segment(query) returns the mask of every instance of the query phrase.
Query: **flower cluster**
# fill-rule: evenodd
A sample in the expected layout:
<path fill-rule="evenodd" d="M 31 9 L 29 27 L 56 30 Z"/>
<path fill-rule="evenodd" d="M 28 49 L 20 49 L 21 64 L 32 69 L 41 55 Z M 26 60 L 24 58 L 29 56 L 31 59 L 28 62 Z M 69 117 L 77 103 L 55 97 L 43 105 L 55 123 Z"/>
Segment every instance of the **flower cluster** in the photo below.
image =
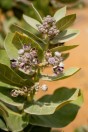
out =
<path fill-rule="evenodd" d="M 18 69 L 23 71 L 29 74 L 29 73 L 33 72 L 38 64 L 38 57 L 37 50 L 36 49 L 31 47 L 31 45 L 25 45 L 27 44 L 23 45 L 23 48 L 18 51 L 19 57 L 17 59 L 13 59 L 11 60 L 11 64 L 12 68 L 18 68 Z"/>
<path fill-rule="evenodd" d="M 64 65 L 62 61 L 63 61 L 62 57 L 60 52 L 56 51 L 53 56 L 53 54 L 51 54 L 53 53 L 48 50 L 49 51 L 45 52 L 45 58 L 48 63 L 49 64 L 53 66 L 53 72 L 57 75 L 62 72 L 63 72 L 64 68 Z"/>
<path fill-rule="evenodd" d="M 37 82 L 37 84 L 36 82 L 34 86 L 33 84 L 33 86 L 29 88 L 26 86 L 23 87 L 19 89 L 13 89 L 11 92 L 11 96 L 14 97 L 22 96 L 26 96 L 30 95 L 31 91 L 32 93 L 34 89 L 36 93 L 37 91 L 38 93 L 39 89 L 40 89 L 44 91 L 47 91 L 48 90 L 48 86 L 45 84 L 44 83 L 41 87 L 39 84 L 39 82 Z"/>
<path fill-rule="evenodd" d="M 20 94 L 20 96 L 24 96 L 27 95 L 28 91 L 28 88 L 26 86 L 20 89 L 13 89 L 11 92 L 11 96 L 14 97 L 18 97 Z"/>
<path fill-rule="evenodd" d="M 59 31 L 56 26 L 56 22 L 54 18 L 49 15 L 43 18 L 43 22 L 42 25 L 38 25 L 38 29 L 41 33 L 46 34 L 51 38 L 56 37 L 54 36 L 58 35 Z"/>

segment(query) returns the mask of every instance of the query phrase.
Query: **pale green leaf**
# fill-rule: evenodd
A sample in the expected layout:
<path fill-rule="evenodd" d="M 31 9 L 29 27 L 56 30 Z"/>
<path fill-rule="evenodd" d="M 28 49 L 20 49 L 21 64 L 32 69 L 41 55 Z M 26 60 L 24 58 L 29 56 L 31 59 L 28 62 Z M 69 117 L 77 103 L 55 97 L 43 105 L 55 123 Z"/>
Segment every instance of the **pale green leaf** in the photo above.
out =
<path fill-rule="evenodd" d="M 4 121 L 5 120 L 0 117 L 0 129 L 5 130 L 3 131 L 8 131 L 8 130 Z"/>
<path fill-rule="evenodd" d="M 13 89 L 10 89 L 3 87 L 0 86 L 0 101 L 1 101 L 7 104 L 18 107 L 20 110 L 23 108 L 24 102 L 24 98 L 20 96 L 21 97 L 17 97 L 15 98 L 11 96 L 11 90 Z"/>
<path fill-rule="evenodd" d="M 65 105 L 58 110 L 54 113 L 50 115 L 31 115 L 30 123 L 33 125 L 48 127 L 52 127 L 51 126 L 54 128 L 60 128 L 64 127 L 73 121 L 77 114 L 79 109 L 83 102 L 83 97 L 81 93 L 80 93 L 76 99 L 77 100 L 72 101 L 72 102 Z M 70 92 L 69 90 L 68 94 L 66 93 L 65 95 L 65 91 L 61 96 L 59 93 L 59 95 L 57 98 L 61 97 L 61 99 L 63 98 L 67 98 L 66 97 L 67 94 L 67 97 Z M 46 97 L 46 100 L 48 100 L 48 97 Z"/>
<path fill-rule="evenodd" d="M 41 23 L 33 18 L 29 17 L 30 16 L 23 15 L 24 20 L 32 27 L 38 31 L 38 29 L 37 25 L 41 25 Z"/>
<path fill-rule="evenodd" d="M 4 46 L 8 56 L 10 59 L 16 59 L 18 56 L 17 48 L 14 46 L 12 42 L 14 35 L 13 33 L 8 33 L 7 37 L 6 35 Z"/>
<path fill-rule="evenodd" d="M 3 64 L 0 63 L 0 81 L 11 85 L 20 87 L 24 85 L 25 84 L 25 80 L 23 79 L 18 75 L 11 69 L 7 66 Z"/>
<path fill-rule="evenodd" d="M 38 51 L 38 56 L 41 61 L 43 56 L 43 51 L 39 44 L 35 41 L 27 36 L 23 34 L 21 34 L 17 32 L 15 32 L 15 33 L 12 43 L 13 41 L 14 46 L 16 47 L 17 51 L 22 48 L 22 45 L 27 44 L 29 44 L 30 46 L 30 43 L 32 48 L 36 48 Z"/>
<path fill-rule="evenodd" d="M 18 87 L 10 85 L 6 83 L 0 81 L 0 88 L 13 89 L 20 89 Z"/>
<path fill-rule="evenodd" d="M 0 34 L 0 49 L 4 49 L 4 40 L 2 36 Z"/>
<path fill-rule="evenodd" d="M 73 75 L 79 71 L 81 69 L 79 68 L 69 68 L 69 69 L 60 74 L 56 76 L 52 76 L 44 75 L 40 75 L 40 77 L 42 80 L 53 81 L 65 79 Z"/>
<path fill-rule="evenodd" d="M 66 7 L 64 7 L 60 9 L 55 12 L 54 17 L 57 23 L 61 18 L 65 17 L 66 13 Z"/>
<path fill-rule="evenodd" d="M 34 6 L 35 5 L 31 4 L 33 9 L 38 17 L 41 23 L 43 21 L 41 16 L 38 11 Z"/>
<path fill-rule="evenodd" d="M 36 101 L 32 103 L 30 103 L 30 106 L 28 102 L 28 106 L 25 107 L 28 107 L 24 109 L 24 113 L 25 112 L 29 114 L 40 115 L 49 115 L 54 113 L 54 112 L 62 107 L 73 100 L 74 100 L 78 97 L 79 91 L 79 89 L 75 90 L 76 89 L 69 90 L 69 94 L 68 96 L 68 91 L 66 94 L 66 89 L 64 88 L 59 89 L 61 88 L 59 88 L 56 93 L 55 91 L 53 94 L 46 97 L 46 96 L 42 98 L 38 101 Z"/>
<path fill-rule="evenodd" d="M 4 64 L 10 67 L 10 61 L 7 54 L 5 50 L 0 50 L 0 63 Z"/>
<path fill-rule="evenodd" d="M 65 30 L 60 33 L 58 33 L 60 34 L 56 36 L 51 42 L 51 44 L 63 43 L 68 41 L 78 36 L 79 34 L 79 30 L 71 29 L 67 29 L 69 30 Z"/>
<path fill-rule="evenodd" d="M 56 51 L 62 52 L 70 50 L 75 48 L 79 45 L 70 45 L 72 46 L 68 45 L 70 46 L 58 46 L 49 50 L 53 53 Z"/>
<path fill-rule="evenodd" d="M 75 20 L 76 18 L 76 14 L 72 14 L 67 16 L 66 16 L 61 19 L 57 22 L 57 26 L 60 31 L 62 31 L 69 27 Z"/>
<path fill-rule="evenodd" d="M 44 49 L 46 46 L 45 40 L 44 42 L 41 38 L 40 38 L 35 35 L 29 31 L 22 28 L 17 25 L 12 25 L 11 28 L 12 33 L 13 32 L 17 31 L 25 34 L 29 37 L 34 40 Z"/>
<path fill-rule="evenodd" d="M 28 124 L 29 120 L 29 115 L 28 115 L 24 113 L 20 114 L 11 110 L 5 106 L 5 105 L 0 103 L 0 106 L 4 106 L 3 107 L 7 113 L 9 115 L 5 116 L 2 115 L 5 121 L 7 128 L 8 126 L 9 131 L 16 132 L 22 131 Z"/>

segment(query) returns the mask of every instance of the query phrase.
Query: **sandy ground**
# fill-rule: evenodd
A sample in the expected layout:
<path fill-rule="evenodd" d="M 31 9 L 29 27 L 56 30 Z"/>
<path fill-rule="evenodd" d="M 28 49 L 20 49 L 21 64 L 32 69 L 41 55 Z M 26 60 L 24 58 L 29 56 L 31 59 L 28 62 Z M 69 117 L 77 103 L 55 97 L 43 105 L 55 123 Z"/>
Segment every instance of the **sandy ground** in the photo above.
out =
<path fill-rule="evenodd" d="M 83 92 L 84 98 L 84 103 L 81 109 L 80 109 L 78 114 L 74 121 L 66 127 L 64 128 L 64 132 L 73 132 L 75 128 L 80 126 L 83 125 L 88 125 L 88 8 L 85 9 L 77 10 L 72 11 L 72 12 L 77 14 L 77 19 L 73 26 L 73 27 L 78 29 L 80 30 L 80 34 L 76 39 L 72 40 L 69 42 L 67 43 L 69 44 L 74 43 L 79 44 L 79 47 L 71 51 L 71 54 L 69 58 L 66 62 L 65 65 L 68 66 L 77 66 L 82 68 L 81 71 L 72 77 L 64 81 L 64 85 L 68 86 L 69 85 L 67 84 L 71 84 L 69 86 L 71 87 L 76 87 L 80 88 Z"/>
<path fill-rule="evenodd" d="M 66 44 L 66 45 L 77 44 L 80 46 L 70 51 L 70 57 L 64 62 L 65 64 L 65 68 L 74 67 L 81 67 L 81 71 L 80 71 L 75 75 L 67 79 L 53 83 L 47 83 L 49 87 L 48 93 L 52 93 L 55 89 L 56 88 L 63 86 L 66 86 L 70 88 L 75 87 L 80 88 L 82 90 L 84 97 L 84 103 L 80 110 L 79 111 L 74 121 L 64 128 L 61 130 L 64 130 L 64 132 L 73 132 L 75 129 L 76 128 L 82 125 L 88 125 L 88 55 L 87 57 L 88 53 L 88 8 L 84 9 L 77 9 L 67 12 L 70 13 L 75 13 L 77 14 L 77 18 L 75 23 L 74 24 L 71 28 L 78 29 L 80 30 L 80 35 L 76 38 L 72 40 L 67 43 Z M 39 93 L 42 95 L 44 95 L 44 92 Z M 50 72 L 50 69 L 47 69 L 48 73 Z"/>

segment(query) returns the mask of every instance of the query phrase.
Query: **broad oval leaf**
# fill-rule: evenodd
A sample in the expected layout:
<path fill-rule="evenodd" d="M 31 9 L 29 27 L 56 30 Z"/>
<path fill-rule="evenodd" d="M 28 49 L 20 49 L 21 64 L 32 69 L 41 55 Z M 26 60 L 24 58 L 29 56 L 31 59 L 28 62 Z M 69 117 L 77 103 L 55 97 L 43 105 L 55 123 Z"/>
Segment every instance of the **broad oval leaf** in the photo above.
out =
<path fill-rule="evenodd" d="M 56 36 L 51 42 L 51 44 L 63 43 L 68 41 L 78 36 L 79 34 L 79 30 L 71 29 L 67 29 L 69 30 L 65 30 L 60 33 L 58 33 L 60 34 Z"/>
<path fill-rule="evenodd" d="M 70 68 L 57 76 L 52 76 L 44 75 L 40 75 L 40 79 L 48 81 L 53 81 L 65 79 L 73 75 L 79 71 L 80 69 L 81 68 L 76 68 L 72 67 L 74 68 Z"/>
<path fill-rule="evenodd" d="M 7 127 L 3 118 L 0 117 L 0 129 L 5 130 L 3 131 L 8 131 Z"/>
<path fill-rule="evenodd" d="M 76 18 L 76 14 L 73 14 L 66 16 L 61 19 L 56 23 L 58 24 L 56 24 L 60 31 L 62 31 L 69 27 L 75 20 Z"/>
<path fill-rule="evenodd" d="M 44 41 L 40 38 L 27 30 L 26 30 L 22 28 L 17 25 L 12 25 L 10 29 L 11 29 L 12 33 L 13 32 L 17 31 L 25 34 L 34 40 L 35 40 L 44 50 L 46 46 L 46 42 Z"/>
<path fill-rule="evenodd" d="M 66 13 L 66 7 L 64 7 L 56 11 L 53 17 L 55 18 L 56 22 L 58 22 L 61 18 L 65 17 Z"/>
<path fill-rule="evenodd" d="M 30 16 L 23 15 L 24 20 L 32 27 L 38 31 L 38 29 L 37 25 L 41 25 L 41 23 L 33 18 L 29 17 Z"/>
<path fill-rule="evenodd" d="M 22 48 L 22 45 L 27 44 L 31 44 L 32 49 L 33 48 L 36 48 L 38 52 L 38 57 L 41 61 L 43 57 L 43 51 L 39 44 L 35 41 L 29 37 L 25 35 L 21 34 L 17 32 L 15 32 L 15 34 L 12 42 L 13 42 L 14 45 L 17 49 L 17 53 L 18 55 L 18 50 Z"/>
<path fill-rule="evenodd" d="M 10 59 L 13 59 L 18 57 L 18 53 L 16 48 L 13 44 L 12 42 L 14 35 L 14 33 L 8 33 L 5 39 L 5 41 L 4 46 L 8 56 Z"/>
<path fill-rule="evenodd" d="M 9 116 L 5 116 L 4 119 L 6 123 L 7 128 L 8 126 L 9 131 L 16 132 L 22 131 L 28 124 L 29 122 L 29 115 L 28 115 L 24 113 L 20 114 L 11 110 L 8 108 L 3 104 L 3 108 L 4 108 L 8 115 Z M 2 114 L 2 116 L 3 116 L 3 115 Z M 11 124 L 12 124 L 12 125 L 11 126 Z"/>
<path fill-rule="evenodd" d="M 7 54 L 5 50 L 0 50 L 0 63 L 4 64 L 10 67 L 10 61 Z"/>
<path fill-rule="evenodd" d="M 24 112 L 29 113 L 27 114 L 42 115 L 49 115 L 54 113 L 54 112 L 62 107 L 73 100 L 74 100 L 78 97 L 79 91 L 79 89 L 75 90 L 77 89 L 67 90 L 66 92 L 66 88 L 60 88 L 56 90 L 58 91 L 56 93 L 55 91 L 52 95 L 46 96 L 45 96 L 38 101 L 32 102 L 29 106 L 29 102 L 28 105 L 24 110 Z M 69 92 L 69 96 L 68 94 Z"/>
<path fill-rule="evenodd" d="M 23 79 L 18 75 L 11 69 L 7 66 L 3 64 L 0 63 L 0 81 L 11 85 L 20 87 L 24 85 L 25 84 L 25 80 Z"/>
<path fill-rule="evenodd" d="M 50 127 L 52 126 L 54 128 L 60 128 L 64 127 L 70 123 L 74 120 L 77 114 L 79 109 L 83 102 L 83 97 L 81 92 L 80 94 L 76 100 L 71 102 L 72 103 L 69 103 L 62 107 L 54 113 L 50 115 L 31 115 L 30 124 L 39 126 Z"/>
<path fill-rule="evenodd" d="M 12 97 L 10 93 L 11 93 L 11 89 L 10 89 L 3 87 L 0 86 L 0 101 L 1 101 L 12 106 L 16 106 L 17 107 L 21 110 L 23 107 L 25 99 L 24 98 L 20 96 L 21 97 L 15 97 L 17 98 Z"/>

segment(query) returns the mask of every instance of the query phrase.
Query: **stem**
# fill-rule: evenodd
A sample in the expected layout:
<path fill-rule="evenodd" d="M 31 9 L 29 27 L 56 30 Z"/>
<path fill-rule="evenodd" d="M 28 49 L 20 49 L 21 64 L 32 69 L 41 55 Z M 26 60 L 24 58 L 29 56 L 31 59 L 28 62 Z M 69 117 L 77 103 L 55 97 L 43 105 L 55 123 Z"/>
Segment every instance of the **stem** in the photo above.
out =
<path fill-rule="evenodd" d="M 50 39 L 49 39 L 48 35 L 45 35 L 45 40 L 47 44 L 46 49 L 46 51 L 49 47 L 49 43 Z"/>
<path fill-rule="evenodd" d="M 36 91 L 35 90 L 34 88 L 33 91 L 31 91 L 29 96 L 27 96 L 27 99 L 29 102 L 34 100 L 34 96 Z"/>

